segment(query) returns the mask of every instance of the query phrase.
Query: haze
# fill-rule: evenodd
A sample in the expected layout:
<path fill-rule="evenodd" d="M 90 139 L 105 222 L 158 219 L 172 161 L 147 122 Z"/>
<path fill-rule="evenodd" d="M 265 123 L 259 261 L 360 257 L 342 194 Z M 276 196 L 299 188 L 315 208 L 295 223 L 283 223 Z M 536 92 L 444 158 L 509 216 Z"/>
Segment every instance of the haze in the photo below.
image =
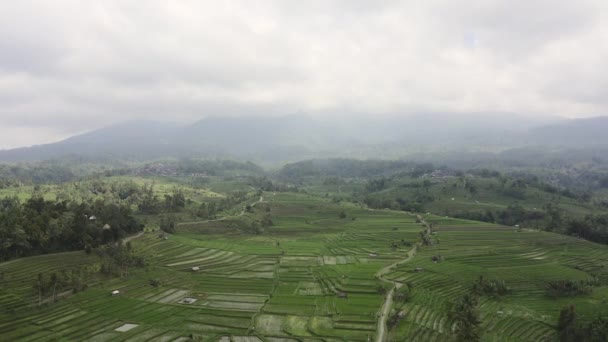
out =
<path fill-rule="evenodd" d="M 608 72 L 604 65 L 608 57 L 608 4 L 604 1 L 391 1 L 179 1 L 115 1 L 91 2 L 59 1 L 3 1 L 0 7 L 0 149 L 50 142 L 119 122 L 140 119 L 188 123 L 207 117 L 282 116 L 293 115 L 324 119 L 408 117 L 431 112 L 456 117 L 512 116 L 536 122 L 555 116 L 575 118 L 604 115 L 607 106 Z"/>

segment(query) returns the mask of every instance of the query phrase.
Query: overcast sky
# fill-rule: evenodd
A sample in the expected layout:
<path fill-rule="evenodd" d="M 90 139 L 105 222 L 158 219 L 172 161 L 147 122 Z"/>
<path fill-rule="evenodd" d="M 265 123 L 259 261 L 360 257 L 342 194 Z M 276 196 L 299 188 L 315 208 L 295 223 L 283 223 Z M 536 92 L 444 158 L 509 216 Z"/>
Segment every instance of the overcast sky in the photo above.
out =
<path fill-rule="evenodd" d="M 428 111 L 452 113 L 505 112 L 535 117 L 545 115 L 576 117 L 604 115 L 608 105 L 608 1 L 567 0 L 389 1 L 370 0 L 194 1 L 63 0 L 13 1 L 0 1 L 0 149 L 53 141 L 75 133 L 126 120 L 145 118 L 185 122 L 212 115 L 280 115 L 303 113 L 313 116 L 348 115 L 354 112 L 372 115 L 406 115 Z"/>

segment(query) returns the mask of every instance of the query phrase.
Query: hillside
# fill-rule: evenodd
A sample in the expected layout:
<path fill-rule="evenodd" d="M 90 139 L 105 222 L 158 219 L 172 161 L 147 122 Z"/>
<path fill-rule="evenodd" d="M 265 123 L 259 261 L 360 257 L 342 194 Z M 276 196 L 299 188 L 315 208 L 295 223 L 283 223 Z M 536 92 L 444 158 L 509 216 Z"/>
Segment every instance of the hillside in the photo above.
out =
<path fill-rule="evenodd" d="M 363 158 L 396 158 L 400 157 L 457 160 L 460 154 L 470 154 L 476 159 L 500 159 L 496 153 L 512 148 L 541 145 L 555 146 L 559 154 L 565 141 L 570 150 L 591 145 L 603 145 L 608 143 L 603 133 L 608 123 L 606 118 L 571 120 L 547 126 L 542 124 L 550 121 L 530 121 L 521 117 L 508 115 L 495 117 L 473 116 L 465 119 L 439 114 L 429 114 L 398 118 L 386 117 L 375 120 L 321 120 L 292 116 L 274 118 L 269 117 L 224 118 L 210 117 L 188 125 L 177 125 L 147 121 L 134 121 L 95 130 L 52 144 L 0 151 L 0 161 L 8 162 L 44 160 L 69 156 L 86 156 L 106 158 L 146 160 L 171 157 L 242 158 L 266 162 L 292 161 L 313 158 L 340 157 Z"/>
<path fill-rule="evenodd" d="M 258 199 L 250 199 L 251 210 L 234 211 L 225 219 L 196 221 L 178 225 L 175 234 L 167 235 L 150 232 L 131 240 L 134 252 L 146 260 L 146 268 L 133 268 L 128 276 L 109 278 L 96 275 L 90 279 L 89 288 L 73 295 L 62 294 L 57 302 L 40 306 L 31 286 L 42 263 L 46 272 L 61 272 L 66 269 L 95 269 L 102 261 L 94 254 L 72 252 L 25 258 L 0 264 L 3 280 L 0 284 L 0 337 L 11 340 L 33 338 L 39 340 L 193 340 L 215 341 L 228 338 L 251 341 L 367 341 L 372 338 L 400 341 L 422 340 L 451 341 L 453 317 L 450 309 L 482 276 L 489 281 L 504 282 L 508 288 L 506 293 L 496 297 L 481 293 L 479 306 L 484 341 L 533 341 L 556 338 L 557 319 L 560 309 L 575 302 L 581 321 L 590 320 L 604 308 L 607 275 L 601 265 L 608 261 L 608 247 L 557 234 L 528 230 L 519 231 L 498 225 L 387 210 L 372 210 L 348 203 L 332 203 L 329 199 L 303 194 L 266 192 Z M 555 298 L 546 293 L 547 284 L 567 279 L 594 284 L 592 293 Z M 253 234 L 238 227 L 267 211 L 271 212 L 273 223 L 260 234 Z M 428 245 L 419 241 L 420 233 L 433 225 L 432 237 Z"/>
<path fill-rule="evenodd" d="M 548 145 L 568 146 L 571 147 L 576 146 L 603 145 L 608 144 L 608 136 L 606 133 L 608 130 L 608 116 L 570 120 L 555 124 L 538 127 L 531 130 L 528 139 L 532 143 Z"/>

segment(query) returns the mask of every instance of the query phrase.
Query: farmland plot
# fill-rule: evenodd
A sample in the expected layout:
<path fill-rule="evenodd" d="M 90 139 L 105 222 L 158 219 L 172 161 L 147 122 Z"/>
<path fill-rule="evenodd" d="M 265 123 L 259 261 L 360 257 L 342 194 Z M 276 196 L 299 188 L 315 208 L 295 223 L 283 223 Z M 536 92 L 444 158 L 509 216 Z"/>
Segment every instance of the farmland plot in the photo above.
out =
<path fill-rule="evenodd" d="M 600 308 L 608 296 L 608 288 L 596 287 L 591 295 L 555 300 L 546 297 L 543 286 L 547 280 L 608 278 L 604 271 L 608 261 L 608 247 L 554 234 L 525 230 L 520 232 L 491 224 L 427 216 L 426 220 L 433 223 L 438 243 L 432 246 L 419 246 L 415 257 L 405 263 L 400 263 L 418 243 L 423 225 L 412 214 L 385 210 L 372 211 L 353 204 L 333 203 L 326 199 L 300 193 L 278 193 L 269 201 L 274 223 L 262 235 L 223 233 L 221 225 L 202 222 L 184 226 L 166 240 L 151 232 L 131 242 L 135 251 L 146 259 L 147 267 L 133 271 L 127 278 L 95 278 L 88 289 L 53 304 L 36 306 L 32 284 L 39 270 L 58 270 L 64 267 L 88 266 L 95 268 L 98 262 L 95 256 L 77 252 L 26 258 L 0 265 L 5 278 L 0 284 L 0 340 L 185 341 L 192 337 L 204 341 L 361 341 L 375 338 L 388 284 L 401 284 L 412 288 L 410 301 L 393 304 L 392 313 L 401 312 L 403 317 L 389 332 L 390 341 L 443 341 L 452 338 L 449 308 L 480 277 L 504 280 L 512 291 L 500 299 L 482 298 L 480 307 L 485 341 L 535 341 L 554 337 L 558 312 L 563 306 L 574 302 L 582 315 L 590 316 Z M 378 270 L 393 264 L 381 280 L 377 276 Z M 119 290 L 120 296 L 110 296 L 112 290 Z M 431 260 L 441 254 L 441 263 Z M 184 298 L 197 299 L 184 303 Z M 133 329 L 119 329 L 125 325 Z"/>

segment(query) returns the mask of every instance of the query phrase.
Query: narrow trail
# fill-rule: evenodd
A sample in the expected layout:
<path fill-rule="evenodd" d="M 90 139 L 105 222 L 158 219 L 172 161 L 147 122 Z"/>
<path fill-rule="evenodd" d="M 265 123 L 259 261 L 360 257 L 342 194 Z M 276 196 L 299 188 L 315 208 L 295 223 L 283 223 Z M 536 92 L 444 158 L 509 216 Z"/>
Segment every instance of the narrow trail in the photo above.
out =
<path fill-rule="evenodd" d="M 264 197 L 262 196 L 260 196 L 259 200 L 249 205 L 249 206 L 253 208 L 256 204 L 265 202 L 264 201 Z M 248 206 L 245 206 L 243 210 L 237 215 L 238 217 L 242 216 L 246 213 L 246 209 L 244 209 Z"/>
<path fill-rule="evenodd" d="M 197 224 L 204 223 L 213 222 L 225 220 L 232 217 L 240 217 L 246 214 L 246 206 L 244 206 L 242 211 L 238 214 L 233 216 L 224 216 L 219 218 L 201 221 L 200 221 L 181 222 L 177 224 L 180 225 Z M 264 196 L 260 196 L 260 198 L 256 201 L 248 206 L 255 207 L 256 204 L 267 202 L 264 200 Z M 271 195 L 276 195 L 276 192 Z"/>
<path fill-rule="evenodd" d="M 413 248 L 408 251 L 406 258 L 386 266 L 378 271 L 375 275 L 375 277 L 382 281 L 393 284 L 390 290 L 386 295 L 384 303 L 381 310 L 380 317 L 378 318 L 377 331 L 375 342 L 385 342 L 387 338 L 387 332 L 386 323 L 393 301 L 393 295 L 395 291 L 403 286 L 403 284 L 396 281 L 390 280 L 385 278 L 385 275 L 390 272 L 394 268 L 410 261 L 415 257 L 418 247 L 417 243 Z M 426 222 L 422 216 L 417 214 L 416 217 L 427 229 L 430 229 L 430 225 Z"/>
<path fill-rule="evenodd" d="M 143 236 L 144 232 L 143 231 L 134 235 L 127 237 L 122 240 L 123 245 L 128 243 L 129 242 L 142 236 Z"/>
<path fill-rule="evenodd" d="M 386 327 L 386 322 L 392 306 L 394 291 L 400 288 L 403 284 L 398 282 L 386 279 L 384 276 L 394 268 L 410 261 L 415 257 L 417 249 L 417 244 L 413 248 L 408 251 L 406 258 L 384 267 L 375 274 L 376 278 L 393 285 L 390 290 L 386 295 L 378 321 L 377 329 L 376 342 L 382 342 L 386 341 L 387 330 Z"/>

